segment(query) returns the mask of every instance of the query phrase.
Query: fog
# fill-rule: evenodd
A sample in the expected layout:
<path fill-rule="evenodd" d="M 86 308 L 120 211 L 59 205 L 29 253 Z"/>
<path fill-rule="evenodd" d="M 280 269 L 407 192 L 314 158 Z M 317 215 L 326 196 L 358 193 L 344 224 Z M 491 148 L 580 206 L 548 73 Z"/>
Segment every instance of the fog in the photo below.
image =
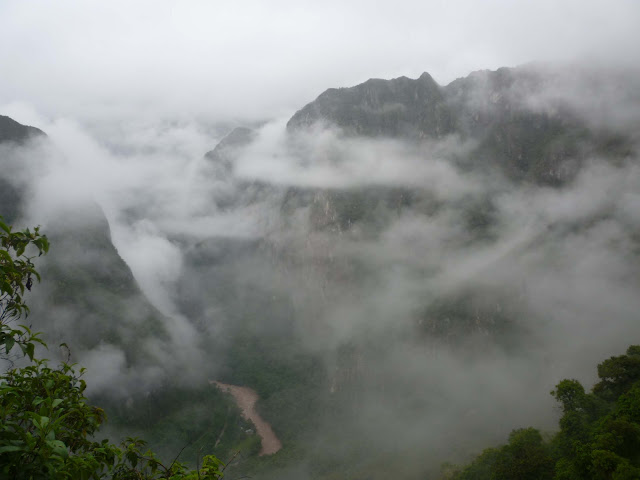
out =
<path fill-rule="evenodd" d="M 210 380 L 251 382 L 233 362 L 255 350 L 273 366 L 318 361 L 315 388 L 290 386 L 265 400 L 260 408 L 268 415 L 285 405 L 296 420 L 306 408 L 317 422 L 303 425 L 296 441 L 313 453 L 275 475 L 279 478 L 311 478 L 319 456 L 348 464 L 355 458 L 391 465 L 398 478 L 432 478 L 444 461 L 460 461 L 505 438 L 512 429 L 531 425 L 552 432 L 560 415 L 549 392 L 562 378 L 576 378 L 590 386 L 596 381 L 595 365 L 605 357 L 620 354 L 640 337 L 638 246 L 640 221 L 639 110 L 637 2 L 465 2 L 325 3 L 193 2 L 59 2 L 48 4 L 11 0 L 0 3 L 1 62 L 0 113 L 45 131 L 49 139 L 21 147 L 1 145 L 2 175 L 23 191 L 20 225 L 39 225 L 52 239 L 51 253 L 37 262 L 45 277 L 29 296 L 32 326 L 45 332 L 49 358 L 65 357 L 52 346 L 66 341 L 73 360 L 87 368 L 88 394 L 124 403 L 171 385 L 202 386 Z M 572 175 L 561 187 L 514 179 L 495 165 L 484 164 L 473 155 L 482 139 L 456 134 L 417 141 L 351 136 L 328 123 L 291 133 L 285 127 L 292 114 L 329 87 L 348 87 L 372 78 L 415 77 L 428 70 L 441 86 L 477 70 L 525 64 L 524 71 L 544 74 L 545 82 L 517 82 L 507 94 L 521 109 L 576 119 L 598 135 L 621 135 L 627 152 L 614 158 L 586 146 L 566 168 Z M 238 125 L 253 129 L 251 141 L 205 156 Z M 467 102 L 482 113 L 496 106 L 481 80 Z"/>
<path fill-rule="evenodd" d="M 198 117 L 209 122 L 243 119 L 270 119 L 295 110 L 330 86 L 354 85 L 370 78 L 417 77 L 427 69 L 442 85 L 477 69 L 494 69 L 539 60 L 600 62 L 633 66 L 640 55 L 636 20 L 640 13 L 637 1 L 623 0 L 605 4 L 597 1 L 533 2 L 488 1 L 481 4 L 467 0 L 451 2 L 425 1 L 376 2 L 375 7 L 364 1 L 293 2 L 289 0 L 228 2 L 122 1 L 105 3 L 68 0 L 51 3 L 17 0 L 4 0 L 0 6 L 0 42 L 7 46 L 0 53 L 4 73 L 0 82 L 0 104 L 32 105 L 49 118 L 67 116 L 93 122 L 119 123 L 124 119 L 153 120 Z"/>
<path fill-rule="evenodd" d="M 638 255 L 640 172 L 635 154 L 615 162 L 594 154 L 581 159 L 579 174 L 562 188 L 511 181 L 496 168 L 469 169 L 459 162 L 476 144 L 457 135 L 415 143 L 395 139 L 352 137 L 329 125 L 317 125 L 309 132 L 287 133 L 283 117 L 258 126 L 251 143 L 226 150 L 224 159 L 203 155 L 223 137 L 198 123 L 138 124 L 102 138 L 98 130 L 70 119 L 41 120 L 36 125 L 48 133 L 51 142 L 2 151 L 13 162 L 12 180 L 27 183 L 29 193 L 22 221 L 25 225 L 41 224 L 44 231 L 73 232 L 50 250 L 55 262 L 108 272 L 103 243 L 73 243 L 94 220 L 99 231 L 104 211 L 113 243 L 143 292 L 126 297 L 121 311 L 106 297 L 91 308 L 124 312 L 115 331 L 97 340 L 92 332 L 103 320 L 74 313 L 73 305 L 51 310 L 36 295 L 49 298 L 55 286 L 43 282 L 32 296 L 45 310 L 34 309 L 33 324 L 70 345 L 75 360 L 88 367 L 89 393 L 124 398 L 170 383 L 197 385 L 229 374 L 234 331 L 244 329 L 272 346 L 275 337 L 285 338 L 286 348 L 321 358 L 327 375 L 318 388 L 349 413 L 337 423 L 332 413 L 307 442 L 324 455 L 339 457 L 365 445 L 384 458 L 402 456 L 407 478 L 436 470 L 442 461 L 459 459 L 504 438 L 511 429 L 530 425 L 552 431 L 558 415 L 549 392 L 562 378 L 577 378 L 589 385 L 595 381 L 595 363 L 622 351 L 640 335 Z M 574 88 L 570 95 L 558 96 L 563 89 L 554 84 L 525 101 L 533 110 L 572 106 L 583 97 Z M 161 325 L 144 323 L 150 312 L 139 301 L 143 294 L 158 312 Z M 484 206 L 482 226 L 470 227 L 469 216 Z M 625 105 L 626 89 L 611 104 Z M 291 475 L 303 475 L 307 468 L 303 461 Z M 340 202 L 347 206 L 347 219 L 341 218 Z"/>

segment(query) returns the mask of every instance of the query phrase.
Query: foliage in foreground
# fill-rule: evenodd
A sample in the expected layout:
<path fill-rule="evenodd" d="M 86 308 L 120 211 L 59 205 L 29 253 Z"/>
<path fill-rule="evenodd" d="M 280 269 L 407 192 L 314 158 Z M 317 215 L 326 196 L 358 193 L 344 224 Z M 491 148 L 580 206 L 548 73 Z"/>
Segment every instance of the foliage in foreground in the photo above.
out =
<path fill-rule="evenodd" d="M 630 346 L 625 355 L 611 357 L 598 365 L 598 375 L 601 381 L 595 385 L 590 393 L 586 393 L 584 387 L 576 380 L 562 380 L 551 393 L 561 405 L 563 413 L 559 423 L 560 431 L 546 443 L 538 430 L 531 428 L 516 430 L 511 433 L 508 444 L 498 448 L 488 448 L 469 465 L 463 469 L 449 468 L 443 477 L 449 480 L 506 480 L 511 479 L 534 480 L 631 480 L 640 478 L 640 346 Z"/>
<path fill-rule="evenodd" d="M 99 442 L 93 440 L 105 418 L 104 411 L 100 408 L 89 405 L 84 395 L 86 384 L 81 378 L 83 371 L 64 363 L 55 368 L 50 367 L 48 361 L 35 358 L 35 343 L 45 344 L 27 326 L 15 324 L 30 312 L 24 300 L 25 290 L 31 290 L 33 278 L 40 280 L 29 252 L 39 255 L 47 253 L 49 246 L 46 236 L 40 234 L 38 229 L 15 232 L 0 219 L 0 358 L 11 364 L 20 357 L 14 353 L 18 349 L 29 363 L 26 367 L 10 369 L 0 376 L 0 477 L 16 479 L 93 479 L 108 478 L 120 480 L 139 479 L 172 479 L 177 480 L 220 479 L 226 466 L 214 455 L 204 456 L 201 467 L 192 471 L 176 460 L 168 465 L 163 464 L 153 452 L 144 450 L 145 441 L 130 437 L 118 447 L 107 439 Z"/>

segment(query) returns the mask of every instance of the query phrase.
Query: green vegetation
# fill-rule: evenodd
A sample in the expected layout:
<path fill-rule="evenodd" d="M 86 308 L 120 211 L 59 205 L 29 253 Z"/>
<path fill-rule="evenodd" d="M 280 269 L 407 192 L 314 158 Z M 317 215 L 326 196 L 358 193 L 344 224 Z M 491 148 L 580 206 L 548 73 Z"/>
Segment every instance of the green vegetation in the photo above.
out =
<path fill-rule="evenodd" d="M 230 399 L 212 385 L 196 389 L 164 386 L 135 401 L 133 406 L 104 399 L 114 427 L 126 427 L 130 433 L 149 435 L 153 440 L 153 453 L 141 439 L 128 438 L 119 446 L 109 440 L 97 440 L 106 418 L 104 409 L 93 406 L 86 400 L 83 370 L 67 364 L 52 368 L 47 360 L 38 359 L 35 345 L 44 343 L 26 326 L 15 325 L 29 313 L 24 297 L 39 277 L 32 261 L 49 250 L 49 241 L 37 230 L 16 232 L 0 221 L 0 358 L 27 366 L 12 368 L 0 376 L 0 477 L 90 479 L 171 478 L 175 479 L 220 478 L 226 466 L 220 460 L 241 449 L 245 457 L 233 473 L 277 475 L 304 462 L 305 473 L 313 478 L 380 478 L 400 472 L 401 462 L 391 455 L 370 458 L 374 448 L 363 441 L 356 445 L 348 429 L 349 409 L 359 402 L 347 386 L 331 394 L 326 391 L 330 376 L 319 357 L 302 353 L 287 335 L 268 335 L 241 327 L 232 338 L 226 381 L 252 386 L 260 395 L 259 411 L 271 423 L 286 447 L 276 455 L 257 457 L 259 438 L 246 432 L 250 427 Z M 615 480 L 640 478 L 640 346 L 631 346 L 624 355 L 610 358 L 598 366 L 599 381 L 588 394 L 577 380 L 562 380 L 552 393 L 563 410 L 559 432 L 547 439 L 534 427 L 512 431 L 506 446 L 487 449 L 467 467 L 448 467 L 444 477 L 450 480 L 515 479 L 610 479 Z M 471 315 L 460 306 L 453 310 L 453 302 L 444 302 L 428 313 L 456 320 Z M 347 367 L 356 350 L 345 347 L 337 363 Z M 201 458 L 203 444 L 214 454 Z M 325 445 L 314 444 L 320 430 Z M 198 464 L 197 470 L 190 470 L 185 461 Z M 494 318 L 508 315 L 499 310 Z"/>
<path fill-rule="evenodd" d="M 562 406 L 563 414 L 559 423 L 560 431 L 547 442 L 535 428 L 517 429 L 511 433 L 508 444 L 498 448 L 488 448 L 466 468 L 447 467 L 444 478 L 451 480 L 495 480 L 520 479 L 543 480 L 547 479 L 566 480 L 628 480 L 640 478 L 640 346 L 630 346 L 625 355 L 608 358 L 598 366 L 599 383 L 594 386 L 591 393 L 586 393 L 584 387 L 576 380 L 562 380 L 552 394 Z"/>
<path fill-rule="evenodd" d="M 125 353 L 128 364 L 140 364 L 151 361 L 140 346 L 151 336 L 162 341 L 168 338 L 160 312 L 149 303 L 140 290 L 131 271 L 119 255 L 111 242 L 109 225 L 98 205 L 88 204 L 74 211 L 67 211 L 49 220 L 51 224 L 47 229 L 47 235 L 56 246 L 56 254 L 47 259 L 39 268 L 43 278 L 43 286 L 33 304 L 33 312 L 56 328 L 47 328 L 48 340 L 52 343 L 66 342 L 87 350 L 95 349 L 101 343 L 116 345 Z"/>
<path fill-rule="evenodd" d="M 275 434 L 283 444 L 283 448 L 277 454 L 245 458 L 240 465 L 234 467 L 234 474 L 251 476 L 273 472 L 290 467 L 304 460 L 309 455 L 308 446 L 311 439 L 321 428 L 321 423 L 325 418 L 322 414 L 326 401 L 326 371 L 319 357 L 301 352 L 288 335 L 274 336 L 261 336 L 242 328 L 233 338 L 227 361 L 228 373 L 222 380 L 235 384 L 249 386 L 257 392 L 260 397 L 255 407 L 263 419 L 271 424 Z"/>
<path fill-rule="evenodd" d="M 108 412 L 109 418 L 106 425 L 112 438 L 118 434 L 139 436 L 148 439 L 149 445 L 160 458 L 173 460 L 180 451 L 180 460 L 190 465 L 197 465 L 202 456 L 202 452 L 209 452 L 220 458 L 230 458 L 238 451 L 244 458 L 256 455 L 261 447 L 260 437 L 252 432 L 256 429 L 250 422 L 243 418 L 239 409 L 230 395 L 223 392 L 213 385 L 206 384 L 202 386 L 180 387 L 173 385 L 162 385 L 150 392 L 131 393 L 125 401 L 120 397 L 110 397 L 104 396 L 92 398 Z"/>
<path fill-rule="evenodd" d="M 205 456 L 197 470 L 191 470 L 184 464 L 176 461 L 164 465 L 152 451 L 144 451 L 145 441 L 130 437 L 118 447 L 108 440 L 96 441 L 95 437 L 105 418 L 104 410 L 88 404 L 84 394 L 86 383 L 80 378 L 85 370 L 64 363 L 52 369 L 47 360 L 35 358 L 35 344 L 39 343 L 46 346 L 28 327 L 14 324 L 27 315 L 29 310 L 24 300 L 25 290 L 31 290 L 33 278 L 40 280 L 29 252 L 40 255 L 48 252 L 49 240 L 36 229 L 17 232 L 0 220 L 0 352 L 4 349 L 3 358 L 10 362 L 19 358 L 14 353 L 17 347 L 31 363 L 21 368 L 11 368 L 0 377 L 0 474 L 3 478 L 24 479 L 94 479 L 107 478 L 123 480 L 132 479 L 220 479 L 226 466 L 214 455 Z"/>
<path fill-rule="evenodd" d="M 46 236 L 40 235 L 37 227 L 32 233 L 29 229 L 21 232 L 13 232 L 10 226 L 6 225 L 0 216 L 0 348 L 4 347 L 5 355 L 9 356 L 14 346 L 18 346 L 32 361 L 36 343 L 42 343 L 37 334 L 33 334 L 28 327 L 22 325 L 14 326 L 17 320 L 28 315 L 29 309 L 24 300 L 25 290 L 31 290 L 34 278 L 39 281 L 40 277 L 35 268 L 31 257 L 25 253 L 30 245 L 38 250 L 38 255 L 46 254 L 50 246 Z"/>

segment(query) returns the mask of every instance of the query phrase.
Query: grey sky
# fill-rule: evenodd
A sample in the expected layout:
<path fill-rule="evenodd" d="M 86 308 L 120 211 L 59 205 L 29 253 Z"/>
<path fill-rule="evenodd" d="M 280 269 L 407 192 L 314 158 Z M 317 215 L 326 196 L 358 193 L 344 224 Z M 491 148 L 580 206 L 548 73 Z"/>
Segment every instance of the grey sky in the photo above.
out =
<path fill-rule="evenodd" d="M 531 61 L 578 60 L 631 63 L 640 58 L 640 2 L 633 0 L 611 1 L 509 1 L 503 0 L 413 1 L 329 0 L 321 2 L 297 0 L 187 1 L 167 0 L 111 1 L 65 0 L 52 1 L 0 0 L 0 107 L 15 112 L 31 109 L 51 118 L 63 116 L 87 120 L 130 118 L 177 118 L 194 116 L 210 121 L 233 118 L 242 120 L 270 118 L 291 113 L 329 87 L 350 86 L 372 77 L 389 78 L 403 75 L 414 77 L 428 70 L 441 85 L 477 69 L 511 66 Z"/>

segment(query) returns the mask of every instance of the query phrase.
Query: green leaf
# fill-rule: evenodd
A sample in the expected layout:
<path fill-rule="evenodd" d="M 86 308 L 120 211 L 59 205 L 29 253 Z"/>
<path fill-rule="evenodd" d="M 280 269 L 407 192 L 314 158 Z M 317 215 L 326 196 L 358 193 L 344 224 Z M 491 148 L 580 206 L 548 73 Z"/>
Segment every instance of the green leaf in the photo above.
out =
<path fill-rule="evenodd" d="M 5 343 L 5 350 L 8 355 L 15 344 L 15 339 L 12 337 L 7 337 L 4 343 Z"/>
<path fill-rule="evenodd" d="M 31 359 L 29 360 L 33 360 L 34 356 L 34 352 L 35 346 L 33 343 L 30 343 L 26 345 L 26 355 Z"/>
<path fill-rule="evenodd" d="M 54 455 L 57 455 L 65 458 L 69 456 L 68 450 L 66 446 L 62 441 L 58 440 L 49 440 L 51 441 L 47 441 L 47 443 L 52 449 Z"/>
<path fill-rule="evenodd" d="M 134 452 L 130 451 L 126 453 L 126 457 L 129 462 L 132 466 L 134 469 L 137 465 L 138 461 L 138 455 Z"/>
<path fill-rule="evenodd" d="M 0 447 L 0 454 L 10 452 L 22 451 L 22 447 L 18 446 L 15 446 L 10 445 L 6 446 Z"/>
<path fill-rule="evenodd" d="M 0 282 L 0 289 L 1 291 L 10 295 L 13 293 L 13 290 L 9 282 L 8 282 L 4 280 Z"/>

